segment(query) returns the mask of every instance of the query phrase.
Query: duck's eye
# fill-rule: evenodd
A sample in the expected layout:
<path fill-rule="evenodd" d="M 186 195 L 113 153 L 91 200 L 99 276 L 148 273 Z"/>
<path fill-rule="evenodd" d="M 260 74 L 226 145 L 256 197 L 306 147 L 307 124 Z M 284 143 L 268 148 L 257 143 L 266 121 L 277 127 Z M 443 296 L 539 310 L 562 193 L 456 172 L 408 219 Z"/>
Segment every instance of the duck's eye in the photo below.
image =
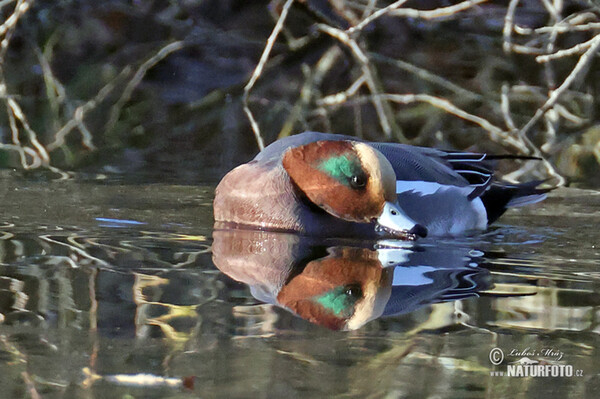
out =
<path fill-rule="evenodd" d="M 360 189 L 365 187 L 367 183 L 367 178 L 365 175 L 359 174 L 355 174 L 350 177 L 350 184 L 352 188 L 356 189 Z"/>
<path fill-rule="evenodd" d="M 361 285 L 350 285 L 345 287 L 345 293 L 348 297 L 357 298 L 361 298 L 362 296 L 362 290 L 360 286 Z"/>

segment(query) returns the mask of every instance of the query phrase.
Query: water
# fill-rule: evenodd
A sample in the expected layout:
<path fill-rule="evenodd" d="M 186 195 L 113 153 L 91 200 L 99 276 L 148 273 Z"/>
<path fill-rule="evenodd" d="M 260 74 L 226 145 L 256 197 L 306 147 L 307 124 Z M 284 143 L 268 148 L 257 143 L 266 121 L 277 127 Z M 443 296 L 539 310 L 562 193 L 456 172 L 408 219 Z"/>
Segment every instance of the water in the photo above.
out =
<path fill-rule="evenodd" d="M 141 397 L 146 398 L 362 397 L 385 398 L 458 397 L 597 397 L 600 390 L 598 339 L 600 331 L 600 192 L 572 189 L 557 190 L 542 204 L 509 212 L 487 233 L 458 240 L 420 240 L 415 246 L 379 245 L 359 241 L 301 240 L 293 236 L 252 232 L 212 232 L 212 185 L 133 184 L 114 181 L 25 181 L 2 175 L 0 229 L 0 382 L 2 397 L 87 398 Z M 544 365 L 572 366 L 572 377 L 504 377 L 491 374 L 504 371 L 526 358 Z M 338 313 L 334 319 L 322 311 L 325 306 Z M 276 305 L 282 303 L 305 318 Z M 499 351 L 505 359 L 495 366 Z"/>

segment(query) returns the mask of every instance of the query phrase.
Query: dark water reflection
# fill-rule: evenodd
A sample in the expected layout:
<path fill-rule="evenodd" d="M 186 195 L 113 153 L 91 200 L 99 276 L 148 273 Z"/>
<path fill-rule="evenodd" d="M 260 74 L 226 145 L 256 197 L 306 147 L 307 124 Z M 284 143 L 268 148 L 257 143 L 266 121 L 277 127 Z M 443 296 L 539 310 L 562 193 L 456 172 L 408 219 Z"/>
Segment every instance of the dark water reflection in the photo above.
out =
<path fill-rule="evenodd" d="M 600 304 L 599 194 L 590 191 L 562 190 L 540 206 L 510 213 L 499 226 L 482 235 L 458 240 L 422 240 L 413 245 L 320 240 L 316 242 L 289 235 L 258 232 L 212 231 L 211 187 L 106 184 L 65 182 L 27 183 L 2 180 L 3 208 L 0 223 L 0 380 L 4 397 L 29 397 L 34 390 L 43 397 L 217 397 L 432 397 L 596 397 L 600 386 L 599 334 Z M 571 365 L 584 376 L 545 378 L 491 376 L 524 356 L 542 363 Z M 492 366 L 489 356 L 493 347 L 504 350 L 505 361 Z M 527 354 L 510 355 L 513 349 Z"/>
<path fill-rule="evenodd" d="M 278 305 L 311 322 L 335 330 L 355 330 L 372 320 L 380 317 L 408 313 L 429 304 L 461 299 L 476 295 L 489 286 L 488 270 L 479 267 L 472 254 L 477 252 L 468 248 L 444 248 L 421 246 L 415 243 L 389 240 L 376 242 L 337 242 L 333 240 L 320 240 L 288 234 L 248 230 L 214 230 L 213 235 L 213 260 L 218 269 L 233 279 L 247 284 L 253 297 L 262 302 Z"/>

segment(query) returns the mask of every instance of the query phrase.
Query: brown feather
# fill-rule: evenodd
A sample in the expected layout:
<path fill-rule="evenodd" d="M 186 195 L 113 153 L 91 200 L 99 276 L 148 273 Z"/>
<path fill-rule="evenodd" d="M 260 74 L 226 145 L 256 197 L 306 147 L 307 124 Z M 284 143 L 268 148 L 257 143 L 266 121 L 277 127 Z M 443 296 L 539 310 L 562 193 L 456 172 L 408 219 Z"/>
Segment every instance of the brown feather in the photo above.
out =
<path fill-rule="evenodd" d="M 301 191 L 315 204 L 334 216 L 347 220 L 366 223 L 377 217 L 383 209 L 384 199 L 381 191 L 375 189 L 377 185 L 370 177 L 365 167 L 361 164 L 362 171 L 368 179 L 367 185 L 362 189 L 355 189 L 338 181 L 316 166 L 330 158 L 345 155 L 356 158 L 360 162 L 353 143 L 348 141 L 321 141 L 290 149 L 284 154 L 283 165 L 292 180 Z"/>
<path fill-rule="evenodd" d="M 356 284 L 362 288 L 363 292 L 367 292 L 367 286 L 371 284 L 379 285 L 382 279 L 383 270 L 374 251 L 356 248 L 340 248 L 335 252 L 324 258 L 309 262 L 302 273 L 295 277 L 281 289 L 277 297 L 278 302 L 303 318 L 312 322 L 335 330 L 344 328 L 348 317 L 340 317 L 313 300 L 316 297 L 341 286 Z"/>

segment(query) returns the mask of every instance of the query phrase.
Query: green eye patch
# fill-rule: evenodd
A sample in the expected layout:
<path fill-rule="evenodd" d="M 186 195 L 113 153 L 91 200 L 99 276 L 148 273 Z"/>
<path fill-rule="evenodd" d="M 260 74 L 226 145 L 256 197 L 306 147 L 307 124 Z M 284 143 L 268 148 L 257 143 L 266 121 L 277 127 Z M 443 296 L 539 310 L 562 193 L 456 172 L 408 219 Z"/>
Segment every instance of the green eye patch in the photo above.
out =
<path fill-rule="evenodd" d="M 324 307 L 332 312 L 337 316 L 350 317 L 353 313 L 354 306 L 360 297 L 351 293 L 346 286 L 341 286 L 334 289 L 314 298 L 314 300 Z"/>
<path fill-rule="evenodd" d="M 353 176 L 360 175 L 364 175 L 360 162 L 356 157 L 349 157 L 346 155 L 341 155 L 339 156 L 331 157 L 321 162 L 320 163 L 317 168 L 335 179 L 341 183 L 349 186 L 349 179 Z"/>

